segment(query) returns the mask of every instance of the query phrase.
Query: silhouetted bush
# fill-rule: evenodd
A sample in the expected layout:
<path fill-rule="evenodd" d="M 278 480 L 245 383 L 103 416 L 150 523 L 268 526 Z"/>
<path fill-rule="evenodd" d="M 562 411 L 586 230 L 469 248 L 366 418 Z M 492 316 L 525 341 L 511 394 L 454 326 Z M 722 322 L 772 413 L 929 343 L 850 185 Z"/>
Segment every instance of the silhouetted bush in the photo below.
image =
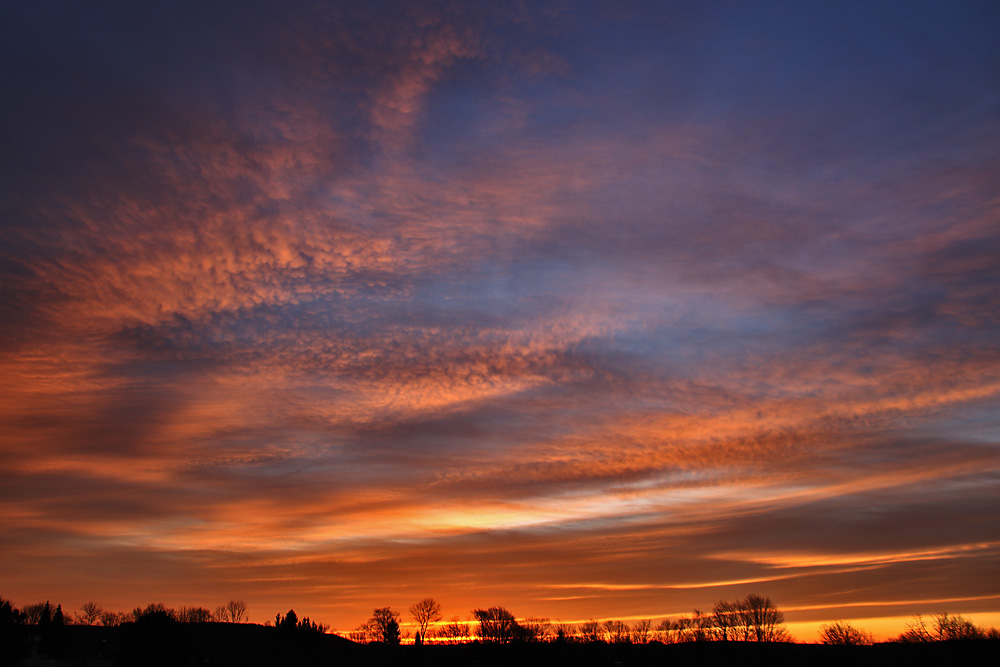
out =
<path fill-rule="evenodd" d="M 991 628 L 987 629 L 977 626 L 970 620 L 960 615 L 950 615 L 946 612 L 933 615 L 930 627 L 921 615 L 916 615 L 903 632 L 897 639 L 898 642 L 909 643 L 922 643 L 940 641 L 980 640 L 989 638 L 992 630 L 995 635 L 997 630 Z"/>
<path fill-rule="evenodd" d="M 870 645 L 874 643 L 874 639 L 871 633 L 856 628 L 845 622 L 836 621 L 828 625 L 824 625 L 820 626 L 820 637 L 822 643 L 832 645 Z"/>

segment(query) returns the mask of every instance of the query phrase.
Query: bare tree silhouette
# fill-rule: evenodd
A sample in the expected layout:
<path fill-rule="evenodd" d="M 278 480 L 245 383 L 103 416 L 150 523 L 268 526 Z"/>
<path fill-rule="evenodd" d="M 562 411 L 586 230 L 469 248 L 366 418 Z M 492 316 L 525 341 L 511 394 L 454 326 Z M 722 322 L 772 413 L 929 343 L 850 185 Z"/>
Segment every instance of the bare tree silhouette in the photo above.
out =
<path fill-rule="evenodd" d="M 543 642 L 549 640 L 551 633 L 551 623 L 549 618 L 526 618 L 517 623 L 518 630 L 517 637 L 523 641 L 532 642 Z"/>
<path fill-rule="evenodd" d="M 641 619 L 634 622 L 631 629 L 631 641 L 635 644 L 645 644 L 649 642 L 652 625 L 651 619 Z"/>
<path fill-rule="evenodd" d="M 93 625 L 97 623 L 104 611 L 102 607 L 93 601 L 90 601 L 83 604 L 80 609 L 80 613 L 77 617 L 79 623 L 85 625 Z"/>
<path fill-rule="evenodd" d="M 625 644 L 630 643 L 631 639 L 630 627 L 622 621 L 618 620 L 609 620 L 604 623 L 603 627 L 604 633 L 608 642 L 614 644 Z"/>
<path fill-rule="evenodd" d="M 177 620 L 181 622 L 190 623 L 201 623 L 213 621 L 213 613 L 206 608 L 202 607 L 194 607 L 182 606 L 176 611 Z"/>
<path fill-rule="evenodd" d="M 944 641 L 979 639 L 985 638 L 987 633 L 981 628 L 977 626 L 970 620 L 960 615 L 949 615 L 946 611 L 933 616 L 934 627 L 939 640 Z"/>
<path fill-rule="evenodd" d="M 946 612 L 933 615 L 931 628 L 921 615 L 916 615 L 913 621 L 908 623 L 903 633 L 896 640 L 907 643 L 914 643 L 976 639 L 983 639 L 991 636 L 990 631 L 977 626 L 970 620 L 960 615 L 950 615 Z"/>
<path fill-rule="evenodd" d="M 602 641 L 604 636 L 602 626 L 600 622 L 594 619 L 591 619 L 580 624 L 578 629 L 580 637 L 583 641 L 592 643 Z"/>
<path fill-rule="evenodd" d="M 479 624 L 478 635 L 484 642 L 497 643 L 508 643 L 518 636 L 518 625 L 514 616 L 510 611 L 500 606 L 484 609 L 477 609 L 472 612 Z"/>
<path fill-rule="evenodd" d="M 742 623 L 740 612 L 740 603 L 731 601 L 718 601 L 713 608 L 713 622 L 716 630 L 717 638 L 723 641 L 735 640 L 739 638 L 738 633 Z"/>
<path fill-rule="evenodd" d="M 22 610 L 25 617 L 25 622 L 30 625 L 36 625 L 45 624 L 51 621 L 51 607 L 48 601 L 45 602 L 25 605 Z"/>
<path fill-rule="evenodd" d="M 246 603 L 241 600 L 229 600 L 231 601 L 217 607 L 214 613 L 215 619 L 220 622 L 241 623 L 245 623 L 248 619 L 248 608 Z"/>
<path fill-rule="evenodd" d="M 418 631 L 421 637 L 426 638 L 429 625 L 442 619 L 441 606 L 437 601 L 430 597 L 413 604 L 409 609 L 409 613 L 418 626 Z"/>
<path fill-rule="evenodd" d="M 100 624 L 107 627 L 118 626 L 131 620 L 131 615 L 123 612 L 105 610 L 100 615 Z"/>
<path fill-rule="evenodd" d="M 846 622 L 835 621 L 830 624 L 825 624 L 820 626 L 820 639 L 822 644 L 839 645 L 870 645 L 874 643 L 874 639 L 871 633 L 860 629 L 855 628 Z"/>
<path fill-rule="evenodd" d="M 783 626 L 784 620 L 783 614 L 778 610 L 768 597 L 749 593 L 739 604 L 740 617 L 748 640 L 760 642 L 775 642 L 788 641 L 790 637 Z"/>
<path fill-rule="evenodd" d="M 439 628 L 435 635 L 451 645 L 466 641 L 470 636 L 468 623 L 462 622 L 458 616 L 453 616 L 447 624 Z"/>
<path fill-rule="evenodd" d="M 659 622 L 653 630 L 652 634 L 655 639 L 663 643 L 668 644 L 676 643 L 676 635 L 674 629 L 674 624 L 668 617 Z"/>

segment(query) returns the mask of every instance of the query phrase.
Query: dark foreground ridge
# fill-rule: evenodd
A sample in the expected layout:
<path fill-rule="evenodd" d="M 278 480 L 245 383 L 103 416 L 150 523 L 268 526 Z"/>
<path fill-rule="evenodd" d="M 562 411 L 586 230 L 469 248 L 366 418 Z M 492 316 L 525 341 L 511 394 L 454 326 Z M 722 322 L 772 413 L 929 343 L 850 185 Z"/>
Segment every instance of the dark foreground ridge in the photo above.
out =
<path fill-rule="evenodd" d="M 686 665 L 732 665 L 749 666 L 806 665 L 810 667 L 857 667 L 893 665 L 956 665 L 999 664 L 1000 640 L 978 640 L 913 644 L 888 643 L 871 646 L 832 646 L 812 644 L 697 642 L 678 644 L 613 645 L 558 642 L 497 645 L 476 643 L 454 645 L 392 646 L 377 644 L 359 644 L 333 634 L 290 632 L 269 626 L 223 623 L 139 623 L 111 627 L 91 626 L 65 626 L 43 636 L 36 626 L 21 626 L 19 633 L 2 636 L 0 665 L 15 667 L 130 667 L 134 666 L 209 667 L 301 666 L 306 667 L 409 667 L 490 667 L 577 666 L 614 667 Z"/>

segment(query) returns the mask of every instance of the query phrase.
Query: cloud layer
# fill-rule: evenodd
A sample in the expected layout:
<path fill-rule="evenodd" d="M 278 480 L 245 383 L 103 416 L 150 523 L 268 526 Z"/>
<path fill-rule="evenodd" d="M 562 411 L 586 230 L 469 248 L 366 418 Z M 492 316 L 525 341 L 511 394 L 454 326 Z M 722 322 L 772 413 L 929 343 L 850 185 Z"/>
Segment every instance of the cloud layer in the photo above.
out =
<path fill-rule="evenodd" d="M 767 593 L 800 622 L 954 610 L 998 614 L 1000 427 L 1000 203 L 995 190 L 1000 148 L 995 7 L 976 3 L 898 13 L 853 2 L 825 8 L 653 7 L 638 2 L 612 15 L 573 2 L 520 12 L 456 3 L 373 6 L 172 3 L 147 9 L 56 5 L 17 9 L 2 38 L 5 84 L 0 308 L 2 593 L 22 604 L 45 598 L 128 607 L 156 600 L 209 606 L 241 596 L 259 621 L 289 606 L 345 630 L 363 621 L 373 606 L 405 607 L 428 594 L 443 600 L 448 615 L 499 602 L 521 614 L 570 620 L 678 614 L 753 590 Z"/>

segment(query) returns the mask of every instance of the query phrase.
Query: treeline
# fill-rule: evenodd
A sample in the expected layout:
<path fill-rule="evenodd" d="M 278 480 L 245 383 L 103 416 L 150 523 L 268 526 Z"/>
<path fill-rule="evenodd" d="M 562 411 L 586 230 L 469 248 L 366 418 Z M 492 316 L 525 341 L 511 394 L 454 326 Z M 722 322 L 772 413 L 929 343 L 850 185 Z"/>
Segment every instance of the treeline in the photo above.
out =
<path fill-rule="evenodd" d="M 111 627 L 134 622 L 157 620 L 165 620 L 188 623 L 220 622 L 235 623 L 244 623 L 248 621 L 247 604 L 241 600 L 232 600 L 217 607 L 214 611 L 201 607 L 181 607 L 177 609 L 168 608 L 163 603 L 152 603 L 144 607 L 138 607 L 128 612 L 106 610 L 95 602 L 86 602 L 76 613 L 66 614 L 59 603 L 53 607 L 49 601 L 26 605 L 20 610 L 11 601 L 0 598 L 0 623 L 46 626 L 77 625 L 100 625 Z"/>
<path fill-rule="evenodd" d="M 784 615 L 767 596 L 751 594 L 742 599 L 718 601 L 707 614 L 695 609 L 691 615 L 655 622 L 651 619 L 640 619 L 630 623 L 620 620 L 591 620 L 577 624 L 554 623 L 546 618 L 518 618 L 503 606 L 475 609 L 465 621 L 455 616 L 444 622 L 440 603 L 430 597 L 411 605 L 408 611 L 415 631 L 412 635 L 402 631 L 402 615 L 390 607 L 375 608 L 368 621 L 345 635 L 360 644 L 398 645 L 407 639 L 416 643 L 456 644 L 474 642 L 493 644 L 556 642 L 569 643 L 644 644 L 652 643 L 675 644 L 691 642 L 735 642 L 782 643 L 794 641 L 784 625 Z M 19 610 L 11 601 L 0 598 L 0 626 L 29 625 L 44 628 L 68 625 L 101 625 L 109 627 L 132 623 L 174 622 L 183 623 L 248 623 L 248 608 L 243 600 L 232 600 L 211 610 L 201 607 L 169 608 L 158 602 L 127 612 L 105 610 L 95 602 L 88 602 L 72 614 L 65 613 L 60 605 L 47 602 L 27 605 Z M 918 615 L 893 642 L 914 643 L 983 639 L 1000 640 L 1000 630 L 978 626 L 964 616 L 941 613 L 926 619 Z M 820 627 L 820 643 L 837 645 L 868 645 L 876 643 L 871 633 L 840 620 Z M 329 632 L 329 626 L 299 616 L 291 609 L 285 614 L 276 614 L 273 622 L 265 623 L 284 631 L 302 631 L 321 634 Z"/>
<path fill-rule="evenodd" d="M 695 609 L 690 615 L 655 622 L 651 619 L 640 619 L 630 623 L 620 620 L 591 620 L 578 624 L 553 623 L 547 618 L 519 618 L 502 606 L 472 610 L 472 616 L 464 621 L 456 616 L 442 623 L 441 605 L 430 597 L 410 606 L 409 612 L 417 631 L 413 638 L 415 643 L 429 642 L 455 644 L 476 641 L 485 643 L 550 642 L 624 644 L 715 642 L 785 643 L 794 641 L 784 625 L 784 615 L 767 596 L 751 594 L 742 599 L 718 601 L 708 614 Z M 903 633 L 890 641 L 904 643 L 980 639 L 1000 640 L 1000 629 L 976 626 L 972 621 L 961 616 L 943 613 L 933 616 L 929 623 L 918 615 Z M 398 644 L 401 640 L 400 624 L 401 614 L 386 607 L 377 609 L 366 623 L 349 633 L 348 638 L 360 643 Z M 870 645 L 875 643 L 873 635 L 846 622 L 836 621 L 820 627 L 820 643 L 834 645 Z"/>
<path fill-rule="evenodd" d="M 548 641 L 623 644 L 644 644 L 654 641 L 671 644 L 676 643 L 719 640 L 728 641 L 787 642 L 793 640 L 784 627 L 783 615 L 768 597 L 752 594 L 740 600 L 718 602 L 709 615 L 695 609 L 694 614 L 674 619 L 665 619 L 654 625 L 652 619 L 640 619 L 630 624 L 620 620 L 599 621 L 594 619 L 575 625 L 553 623 L 543 618 L 528 618 L 519 620 L 509 611 L 502 607 L 473 610 L 476 627 L 471 628 L 471 637 L 485 642 L 506 643 L 518 641 L 537 642 Z M 436 632 L 438 638 L 451 642 L 470 636 L 470 626 L 454 620 Z"/>
<path fill-rule="evenodd" d="M 913 621 L 908 624 L 904 632 L 898 637 L 897 641 L 907 643 L 919 643 L 943 641 L 968 640 L 980 640 L 985 639 L 1000 640 L 1000 629 L 993 627 L 984 627 L 975 625 L 971 620 L 959 615 L 950 615 L 946 612 L 932 615 L 930 623 L 920 615 L 915 616 Z"/>

